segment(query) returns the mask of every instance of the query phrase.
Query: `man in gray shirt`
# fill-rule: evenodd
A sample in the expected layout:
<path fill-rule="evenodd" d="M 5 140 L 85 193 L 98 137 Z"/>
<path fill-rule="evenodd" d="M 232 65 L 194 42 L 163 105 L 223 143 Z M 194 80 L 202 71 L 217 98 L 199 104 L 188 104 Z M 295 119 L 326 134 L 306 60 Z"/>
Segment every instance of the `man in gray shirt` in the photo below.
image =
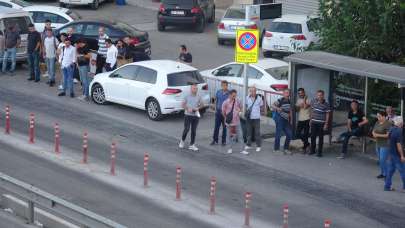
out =
<path fill-rule="evenodd" d="M 16 64 L 16 53 L 21 41 L 21 38 L 18 31 L 16 30 L 15 26 L 10 26 L 8 29 L 5 34 L 5 50 L 3 58 L 2 67 L 2 72 L 5 73 L 7 68 L 8 61 L 10 58 L 11 64 L 10 73 L 13 74 L 15 70 Z"/>
<path fill-rule="evenodd" d="M 183 102 L 183 106 L 185 114 L 184 128 L 181 140 L 179 144 L 179 148 L 184 148 L 184 143 L 191 126 L 191 140 L 190 144 L 189 149 L 194 151 L 198 151 L 198 148 L 195 146 L 195 142 L 196 132 L 200 116 L 199 110 L 203 107 L 203 103 L 201 97 L 197 94 L 198 88 L 196 84 L 192 84 L 194 85 L 191 85 L 191 94 L 186 96 Z"/>

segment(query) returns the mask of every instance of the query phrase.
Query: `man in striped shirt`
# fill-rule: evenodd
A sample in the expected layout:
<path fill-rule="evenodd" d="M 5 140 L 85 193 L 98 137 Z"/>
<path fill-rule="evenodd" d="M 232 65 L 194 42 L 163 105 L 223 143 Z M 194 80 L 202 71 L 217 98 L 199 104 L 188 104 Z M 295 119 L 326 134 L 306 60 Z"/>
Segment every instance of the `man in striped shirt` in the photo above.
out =
<path fill-rule="evenodd" d="M 96 74 L 101 73 L 103 72 L 103 68 L 106 62 L 106 58 L 108 49 L 106 45 L 106 39 L 110 39 L 109 38 L 107 34 L 105 34 L 105 29 L 104 27 L 100 27 L 98 33 L 99 31 L 98 48 L 97 61 L 96 66 L 97 66 L 96 70 Z"/>
<path fill-rule="evenodd" d="M 317 90 L 317 97 L 311 101 L 311 118 L 310 122 L 311 130 L 311 150 L 310 155 L 315 154 L 316 144 L 316 138 L 319 137 L 318 143 L 318 147 L 317 156 L 322 158 L 322 153 L 324 133 L 329 127 L 330 112 L 331 110 L 329 105 L 324 98 L 324 90 Z"/>

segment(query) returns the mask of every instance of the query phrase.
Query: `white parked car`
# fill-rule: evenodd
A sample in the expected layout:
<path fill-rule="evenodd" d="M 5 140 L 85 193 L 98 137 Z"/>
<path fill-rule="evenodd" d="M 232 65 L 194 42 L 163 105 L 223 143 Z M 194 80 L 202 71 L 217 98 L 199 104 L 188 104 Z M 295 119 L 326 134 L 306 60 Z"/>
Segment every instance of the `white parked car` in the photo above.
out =
<path fill-rule="evenodd" d="M 91 96 L 93 101 L 98 104 L 104 104 L 107 102 L 117 103 L 137 108 L 142 110 L 146 110 L 149 118 L 153 120 L 159 120 L 166 114 L 177 113 L 183 111 L 182 104 L 184 97 L 190 93 L 190 84 L 197 84 L 199 89 L 198 93 L 202 97 L 204 104 L 209 105 L 210 99 L 207 83 L 203 79 L 198 70 L 188 65 L 178 62 L 170 60 L 151 60 L 132 63 L 123 66 L 112 72 L 101 73 L 96 75 L 90 85 Z M 205 112 L 204 108 L 201 113 Z"/>
<path fill-rule="evenodd" d="M 275 19 L 270 23 L 269 27 L 264 34 L 262 42 L 262 49 L 264 57 L 271 57 L 272 53 L 290 53 L 301 52 L 305 50 L 306 48 L 312 44 L 315 44 L 319 42 L 319 37 L 315 33 L 318 27 L 319 22 L 319 18 L 312 18 L 308 16 L 304 15 L 284 15 L 280 18 Z"/>
<path fill-rule="evenodd" d="M 250 64 L 247 70 L 247 74 L 249 79 L 249 86 L 255 86 L 259 91 L 257 92 L 263 95 L 267 91 L 266 97 L 269 105 L 278 98 L 282 90 L 288 88 L 288 64 L 282 60 L 270 59 L 260 59 L 258 63 Z M 224 80 L 228 81 L 230 84 L 230 88 L 238 90 L 238 95 L 241 99 L 243 88 L 243 76 L 242 76 L 244 65 L 240 63 L 232 62 L 213 69 L 202 71 L 201 74 L 207 81 L 210 89 L 210 95 L 214 98 L 216 90 L 220 88 L 220 82 Z"/>
<path fill-rule="evenodd" d="M 59 3 L 61 7 L 66 7 L 70 5 L 88 5 L 93 9 L 95 10 L 99 8 L 100 3 L 107 2 L 111 2 L 114 0 L 59 0 Z"/>
<path fill-rule="evenodd" d="M 52 29 L 57 29 L 68 23 L 81 18 L 77 13 L 69 9 L 60 7 L 41 5 L 34 5 L 32 6 L 24 7 L 23 10 L 30 12 L 32 18 L 34 22 L 36 30 L 40 32 L 44 31 L 45 25 L 45 21 L 49 19 L 52 24 Z"/>
<path fill-rule="evenodd" d="M 24 7 L 31 6 L 32 4 L 23 0 L 0 0 L 0 6 L 6 7 L 9 8 L 18 9 L 22 9 Z"/>

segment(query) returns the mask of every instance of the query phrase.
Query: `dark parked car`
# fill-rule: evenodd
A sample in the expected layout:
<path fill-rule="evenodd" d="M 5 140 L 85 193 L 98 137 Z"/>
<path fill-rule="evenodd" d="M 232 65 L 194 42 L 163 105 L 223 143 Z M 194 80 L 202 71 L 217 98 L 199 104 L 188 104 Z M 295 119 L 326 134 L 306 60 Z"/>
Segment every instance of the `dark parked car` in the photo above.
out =
<path fill-rule="evenodd" d="M 78 39 L 82 38 L 86 40 L 88 45 L 91 50 L 98 50 L 98 31 L 100 27 L 105 27 L 105 33 L 115 42 L 119 39 L 129 36 L 132 40 L 132 44 L 136 47 L 136 51 L 143 52 L 149 56 L 151 53 L 151 47 L 148 33 L 137 29 L 133 27 L 122 22 L 112 21 L 88 20 L 78 20 L 63 26 L 55 31 L 58 36 L 61 33 L 66 33 L 69 28 L 73 27 L 74 31 L 74 38 L 73 43 Z"/>
<path fill-rule="evenodd" d="M 158 31 L 164 31 L 166 26 L 179 25 L 189 25 L 196 29 L 197 32 L 203 32 L 206 24 L 206 22 L 211 23 L 215 22 L 215 5 L 214 0 L 162 0 L 160 6 L 158 14 Z"/>

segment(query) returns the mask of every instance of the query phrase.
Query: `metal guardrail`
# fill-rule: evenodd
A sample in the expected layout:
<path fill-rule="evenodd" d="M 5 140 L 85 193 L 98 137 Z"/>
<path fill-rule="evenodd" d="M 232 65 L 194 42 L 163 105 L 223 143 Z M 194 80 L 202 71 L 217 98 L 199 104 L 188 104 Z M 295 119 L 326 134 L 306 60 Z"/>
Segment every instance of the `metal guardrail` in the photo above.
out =
<path fill-rule="evenodd" d="M 28 223 L 34 223 L 34 206 L 36 204 L 49 211 L 68 219 L 82 227 L 87 228 L 128 228 L 111 220 L 94 213 L 69 202 L 26 183 L 6 175 L 0 172 L 0 188 L 17 195 L 27 200 L 28 202 Z"/>

